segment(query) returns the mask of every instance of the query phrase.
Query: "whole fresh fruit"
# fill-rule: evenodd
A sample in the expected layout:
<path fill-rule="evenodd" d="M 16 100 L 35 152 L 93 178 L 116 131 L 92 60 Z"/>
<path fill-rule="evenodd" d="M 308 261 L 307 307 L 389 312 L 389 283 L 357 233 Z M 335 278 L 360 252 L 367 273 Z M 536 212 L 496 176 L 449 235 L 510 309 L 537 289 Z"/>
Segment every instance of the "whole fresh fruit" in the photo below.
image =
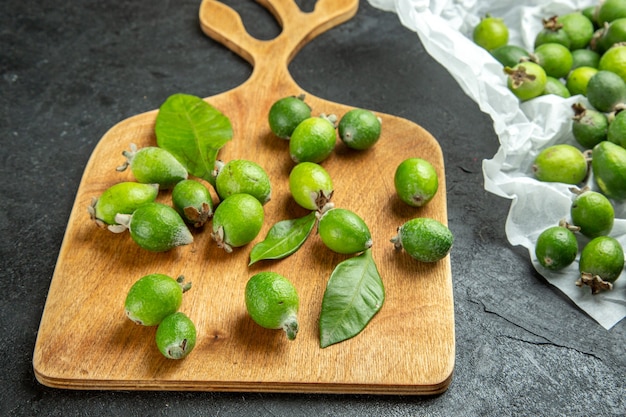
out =
<path fill-rule="evenodd" d="M 161 189 L 170 189 L 178 182 L 188 177 L 188 173 L 184 166 L 169 152 L 162 148 L 154 146 L 150 146 L 139 149 L 133 144 L 131 144 L 131 150 L 122 152 L 127 160 L 124 164 L 117 168 L 118 171 L 123 171 L 130 167 L 132 173 L 136 180 L 141 183 L 152 184 L 159 184 Z"/>
<path fill-rule="evenodd" d="M 586 66 L 582 66 L 572 70 L 566 79 L 566 88 L 570 91 L 571 95 L 581 95 L 586 96 L 588 84 L 590 79 L 598 72 L 598 69 L 596 68 Z"/>
<path fill-rule="evenodd" d="M 299 297 L 296 289 L 292 283 L 283 276 L 274 272 L 261 272 L 252 276 L 246 284 L 245 293 L 245 303 L 247 311 L 254 322 L 264 328 L 271 329 L 283 329 L 286 335 L 289 340 L 294 340 L 298 332 L 299 328 L 297 315 L 299 310 Z"/>
<path fill-rule="evenodd" d="M 330 203 L 334 190 L 332 179 L 328 173 L 321 165 L 310 162 L 303 162 L 296 165 L 289 174 L 289 188 L 292 196 L 297 203 L 304 208 L 310 210 L 322 210 L 326 205 Z"/>
<path fill-rule="evenodd" d="M 502 19 L 487 15 L 476 25 L 473 31 L 473 40 L 478 45 L 489 51 L 505 45 L 508 43 L 509 36 L 509 32 L 508 28 Z"/>
<path fill-rule="evenodd" d="M 180 181 L 175 185 L 172 191 L 172 198 L 173 206 L 181 216 L 185 222 L 192 225 L 197 228 L 202 227 L 212 216 L 214 207 L 212 197 L 208 188 L 203 184 L 196 180 L 190 179 Z"/>
<path fill-rule="evenodd" d="M 119 223 L 120 228 L 113 231 L 120 232 L 126 228 L 129 230 L 131 238 L 142 248 L 154 252 L 162 252 L 170 250 L 178 246 L 186 245 L 193 242 L 193 237 L 180 215 L 171 207 L 162 203 L 152 202 L 143 205 L 136 209 L 131 215 L 123 214 L 118 214 L 115 220 Z"/>
<path fill-rule="evenodd" d="M 611 142 L 619 145 L 624 148 L 626 148 L 626 110 L 623 110 L 618 113 L 615 116 L 608 126 L 606 138 Z"/>
<path fill-rule="evenodd" d="M 321 214 L 319 218 L 318 229 L 319 235 L 324 244 L 330 249 L 341 254 L 352 254 L 364 251 L 372 246 L 372 239 L 370 231 L 364 220 L 355 213 L 347 209 L 333 208 Z"/>
<path fill-rule="evenodd" d="M 405 223 L 398 228 L 397 233 L 391 240 L 397 250 L 403 249 L 413 258 L 422 262 L 435 262 L 444 258 L 450 251 L 452 247 L 454 239 L 453 235 L 447 226 L 434 219 L 424 217 L 410 220 Z"/>
<path fill-rule="evenodd" d="M 580 228 L 579 232 L 590 238 L 606 235 L 610 233 L 613 227 L 615 215 L 613 206 L 606 196 L 598 192 L 587 189 L 583 189 L 577 194 L 572 203 L 570 210 L 570 214 L 574 225 Z"/>
<path fill-rule="evenodd" d="M 585 155 L 577 148 L 568 144 L 558 144 L 547 147 L 540 152 L 535 159 L 532 168 L 535 178 L 540 181 L 547 182 L 558 182 L 575 185 L 581 183 L 587 175 L 588 165 Z"/>
<path fill-rule="evenodd" d="M 607 139 L 609 124 L 607 116 L 603 113 L 591 108 L 586 108 L 582 103 L 575 103 L 572 107 L 574 111 L 572 126 L 572 133 L 577 142 L 586 149 L 591 149 L 599 143 Z"/>
<path fill-rule="evenodd" d="M 571 41 L 568 34 L 563 28 L 563 24 L 558 21 L 558 16 L 555 15 L 547 19 L 542 19 L 543 27 L 540 32 L 537 33 L 534 42 L 534 47 L 535 49 L 541 45 L 547 43 L 557 43 L 562 45 L 569 49 L 571 46 Z"/>
<path fill-rule="evenodd" d="M 582 49 L 587 47 L 593 36 L 595 29 L 592 21 L 590 20 L 580 12 L 572 12 L 558 17 L 557 22 L 563 25 L 562 30 L 566 32 L 570 40 L 570 45 L 569 49 L 574 50 Z"/>
<path fill-rule="evenodd" d="M 503 46 L 496 48 L 490 51 L 491 55 L 499 62 L 505 67 L 513 67 L 521 61 L 521 60 L 530 56 L 530 53 L 522 47 L 515 45 L 508 44 Z"/>
<path fill-rule="evenodd" d="M 601 2 L 597 11 L 597 20 L 599 25 L 603 25 L 606 23 L 610 23 L 617 19 L 622 18 L 626 18 L 626 2 L 623 0 L 606 0 Z"/>
<path fill-rule="evenodd" d="M 575 283 L 579 286 L 588 285 L 592 290 L 592 295 L 604 290 L 608 290 L 612 289 L 612 283 L 616 281 L 620 276 L 624 268 L 624 253 L 622 245 L 615 238 L 607 236 L 601 236 L 593 239 L 587 243 L 581 252 L 579 263 L 579 270 L 581 274 L 581 279 Z"/>
<path fill-rule="evenodd" d="M 550 227 L 544 230 L 538 237 L 535 247 L 535 253 L 540 264 L 545 268 L 555 271 L 560 270 L 572 264 L 578 253 L 578 243 L 576 237 L 573 232 L 566 227 L 560 225 Z"/>
<path fill-rule="evenodd" d="M 625 83 L 626 81 L 626 44 L 617 44 L 606 51 L 599 60 L 598 67 L 600 70 L 604 70 L 612 72 L 620 76 Z"/>
<path fill-rule="evenodd" d="M 513 93 L 517 97 L 522 101 L 526 101 L 539 96 L 543 94 L 547 80 L 545 70 L 538 64 L 531 62 L 523 62 L 511 67 L 505 67 L 504 72 L 508 75 L 507 80 L 507 86 Z"/>
<path fill-rule="evenodd" d="M 212 237 L 221 248 L 230 253 L 233 247 L 240 247 L 246 245 L 256 238 L 262 228 L 264 219 L 264 212 L 262 204 L 254 197 L 248 194 L 233 194 L 221 202 L 215 210 L 212 222 Z"/>
<path fill-rule="evenodd" d="M 396 169 L 394 176 L 394 187 L 399 198 L 405 203 L 413 207 L 420 207 L 430 202 L 438 190 L 439 181 L 437 172 L 430 162 L 424 159 L 415 157 L 406 159 L 400 163 Z"/>
<path fill-rule="evenodd" d="M 158 326 L 155 336 L 155 341 L 159 350 L 166 358 L 175 360 L 182 359 L 189 355 L 196 345 L 197 333 L 195 325 L 188 316 L 181 312 L 176 312 L 164 318 Z"/>
<path fill-rule="evenodd" d="M 562 78 L 568 75 L 573 64 L 573 59 L 572 54 L 569 49 L 562 45 L 557 43 L 544 43 L 536 48 L 534 52 L 531 55 L 531 60 L 543 68 L 547 76 L 557 78 Z"/>
<path fill-rule="evenodd" d="M 610 23 L 606 23 L 601 29 L 597 30 L 589 46 L 598 53 L 603 54 L 609 50 L 613 46 L 626 42 L 626 18 L 620 18 Z"/>
<path fill-rule="evenodd" d="M 265 170 L 257 163 L 246 159 L 238 159 L 227 162 L 226 164 L 218 163 L 217 174 L 215 181 L 216 187 L 216 191 L 222 200 L 234 194 L 238 194 L 242 193 L 251 195 L 259 200 L 260 204 L 265 204 L 270 201 L 272 188 L 269 176 Z"/>
<path fill-rule="evenodd" d="M 600 70 L 590 78 L 587 88 L 587 98 L 590 104 L 599 111 L 607 113 L 616 110 L 617 106 L 626 104 L 626 82 L 618 75 L 610 71 Z"/>
<path fill-rule="evenodd" d="M 603 141 L 594 147 L 592 153 L 592 169 L 595 181 L 603 194 L 610 199 L 621 201 L 626 200 L 626 150 L 620 146 L 608 141 Z"/>
<path fill-rule="evenodd" d="M 110 187 L 101 194 L 98 198 L 94 198 L 88 209 L 91 219 L 95 221 L 99 226 L 103 227 L 116 224 L 115 217 L 118 214 L 131 214 L 141 205 L 154 201 L 157 197 L 159 188 L 158 184 L 145 184 L 134 182 L 121 182 Z"/>
<path fill-rule="evenodd" d="M 598 67 L 601 55 L 597 52 L 590 49 L 578 49 L 571 52 L 573 60 L 572 66 L 572 70 L 581 67 L 587 67 L 596 68 Z"/>
<path fill-rule="evenodd" d="M 290 96 L 279 99 L 271 106 L 268 116 L 268 120 L 270 128 L 275 135 L 283 139 L 289 139 L 296 127 L 304 120 L 311 117 L 311 108 L 304 102 L 304 95 L 298 96 Z"/>
<path fill-rule="evenodd" d="M 352 109 L 343 115 L 338 125 L 338 133 L 341 140 L 350 148 L 358 150 L 364 150 L 370 148 L 379 140 L 381 133 L 381 119 L 372 112 L 364 109 Z"/>
<path fill-rule="evenodd" d="M 191 283 L 185 283 L 182 275 L 175 280 L 169 276 L 164 274 L 154 273 L 142 277 L 133 284 L 130 289 L 125 300 L 124 309 L 126 314 L 129 319 L 138 324 L 146 326 L 151 326 L 158 325 L 165 317 L 178 311 L 182 303 L 183 293 L 191 288 Z"/>
<path fill-rule="evenodd" d="M 311 162 L 318 163 L 326 159 L 332 152 L 336 143 L 337 133 L 334 125 L 328 117 L 310 117 L 299 124 L 293 132 L 289 142 L 289 147 L 291 158 L 295 163 L 306 162 Z"/>
<path fill-rule="evenodd" d="M 567 98 L 571 96 L 571 94 L 563 82 L 559 79 L 552 77 L 548 76 L 546 79 L 546 84 L 544 88 L 542 95 L 552 94 L 560 97 Z"/>

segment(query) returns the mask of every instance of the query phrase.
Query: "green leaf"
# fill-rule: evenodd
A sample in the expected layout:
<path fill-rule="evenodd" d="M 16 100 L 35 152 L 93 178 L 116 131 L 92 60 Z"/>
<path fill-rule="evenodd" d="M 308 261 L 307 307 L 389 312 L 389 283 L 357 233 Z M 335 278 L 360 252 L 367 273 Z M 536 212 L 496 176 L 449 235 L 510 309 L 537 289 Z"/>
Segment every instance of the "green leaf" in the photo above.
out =
<path fill-rule="evenodd" d="M 199 97 L 183 94 L 173 94 L 161 105 L 156 119 L 155 130 L 158 146 L 170 152 L 183 164 L 190 174 L 213 183 L 214 179 L 212 174 L 219 149 L 232 139 L 233 134 L 230 120 L 211 105 Z"/>
<path fill-rule="evenodd" d="M 315 212 L 312 212 L 307 215 L 299 219 L 278 221 L 269 231 L 265 239 L 254 246 L 250 254 L 250 265 L 260 260 L 269 259 L 281 259 L 287 257 L 299 249 L 310 234 L 315 224 L 316 220 Z"/>
<path fill-rule="evenodd" d="M 337 265 L 329 280 L 323 297 L 319 323 L 320 335 L 320 346 L 324 348 L 331 345 L 351 338 L 359 334 L 382 307 L 385 296 L 384 286 L 371 253 L 371 248 L 360 255 L 346 260 Z"/>

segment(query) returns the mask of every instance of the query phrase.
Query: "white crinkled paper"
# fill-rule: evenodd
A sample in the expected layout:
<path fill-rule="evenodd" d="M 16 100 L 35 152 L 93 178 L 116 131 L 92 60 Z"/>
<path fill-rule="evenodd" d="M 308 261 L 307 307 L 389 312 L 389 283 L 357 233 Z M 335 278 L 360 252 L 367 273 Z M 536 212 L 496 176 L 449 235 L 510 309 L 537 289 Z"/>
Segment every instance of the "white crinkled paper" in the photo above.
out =
<path fill-rule="evenodd" d="M 522 3 L 517 0 L 482 1 L 472 0 L 367 0 L 375 7 L 396 13 L 404 26 L 417 33 L 424 47 L 431 56 L 447 69 L 466 94 L 478 104 L 481 110 L 490 115 L 500 143 L 499 149 L 492 159 L 483 161 L 483 171 L 486 190 L 512 201 L 505 227 L 507 237 L 512 245 L 521 245 L 527 248 L 535 269 L 583 310 L 605 328 L 609 329 L 626 316 L 626 272 L 615 282 L 613 290 L 593 295 L 588 287 L 578 287 L 574 284 L 578 277 L 578 258 L 570 267 L 558 272 L 548 271 L 539 265 L 534 252 L 536 239 L 543 230 L 558 223 L 562 219 L 568 219 L 573 195 L 566 184 L 539 182 L 533 178 L 530 168 L 535 157 L 545 147 L 559 143 L 568 143 L 579 147 L 571 133 L 572 104 L 579 102 L 588 103 L 584 97 L 576 96 L 566 99 L 554 96 L 544 96 L 522 103 L 508 90 L 502 67 L 488 52 L 474 44 L 471 38 L 473 28 L 487 13 L 504 20 L 510 31 L 509 43 L 521 46 L 532 52 L 535 35 L 542 29 L 542 18 L 563 14 L 596 4 L 598 0 L 565 0 L 549 2 L 542 0 L 528 0 Z M 614 202 L 617 220 L 611 233 L 626 248 L 626 204 Z M 579 235 L 580 248 L 589 240 Z M 587 184 L 595 189 L 592 177 Z"/>

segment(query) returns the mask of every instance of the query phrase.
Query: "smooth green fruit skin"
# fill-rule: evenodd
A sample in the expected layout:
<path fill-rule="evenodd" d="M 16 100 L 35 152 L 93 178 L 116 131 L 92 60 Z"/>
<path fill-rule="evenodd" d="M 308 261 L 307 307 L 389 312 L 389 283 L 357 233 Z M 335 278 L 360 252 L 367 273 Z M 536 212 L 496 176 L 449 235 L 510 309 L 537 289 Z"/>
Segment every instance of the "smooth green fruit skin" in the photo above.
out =
<path fill-rule="evenodd" d="M 599 24 L 602 25 L 606 22 L 606 23 L 610 23 L 617 19 L 626 17 L 626 5 L 623 0 L 606 0 L 601 3 L 597 12 L 597 19 Z"/>
<path fill-rule="evenodd" d="M 558 17 L 557 21 L 563 25 L 563 30 L 567 33 L 570 40 L 570 45 L 569 49 L 574 50 L 578 50 L 587 47 L 592 38 L 594 31 L 594 26 L 592 21 L 590 20 L 580 12 L 572 12 Z"/>
<path fill-rule="evenodd" d="M 223 227 L 224 238 L 224 242 L 233 247 L 239 247 L 247 244 L 254 240 L 259 233 L 263 225 L 264 217 L 264 210 L 262 204 L 254 197 L 248 194 L 234 194 L 221 202 L 216 208 L 212 222 L 213 232 L 218 233 L 220 227 Z"/>
<path fill-rule="evenodd" d="M 473 38 L 474 42 L 488 51 L 490 51 L 496 48 L 506 45 L 508 42 L 509 35 L 508 28 L 505 24 L 502 19 L 493 17 L 484 17 L 473 30 Z"/>
<path fill-rule="evenodd" d="M 626 82 L 618 75 L 610 71 L 600 70 L 592 77 L 591 77 L 587 86 L 587 97 L 591 105 L 599 111 L 607 113 L 613 111 L 618 104 L 626 103 Z"/>
<path fill-rule="evenodd" d="M 142 205 L 132 215 L 129 226 L 130 234 L 132 238 L 138 245 L 144 249 L 155 252 L 162 252 L 170 250 L 178 246 L 189 244 L 193 241 L 193 237 L 180 215 L 171 207 L 164 204 L 155 202 Z"/>
<path fill-rule="evenodd" d="M 608 135 L 609 122 L 605 114 L 593 109 L 586 109 L 579 119 L 575 119 L 572 124 L 572 133 L 577 142 L 586 149 L 591 149 L 599 143 L 607 139 Z"/>
<path fill-rule="evenodd" d="M 342 254 L 352 254 L 364 251 L 372 246 L 372 239 L 370 231 L 364 220 L 355 213 L 346 209 L 334 208 L 325 212 L 319 219 L 318 230 L 321 239 L 326 246 L 335 252 Z"/>
<path fill-rule="evenodd" d="M 169 276 L 162 274 L 155 273 L 143 277 L 136 281 L 131 287 L 125 300 L 125 312 L 129 319 L 138 324 L 146 326 L 152 326 L 157 325 L 167 316 L 176 312 L 180 307 L 182 303 L 183 293 L 181 286 L 178 282 Z"/>
<path fill-rule="evenodd" d="M 536 63 L 542 67 L 548 77 L 561 78 L 566 76 L 570 71 L 573 64 L 573 58 L 569 49 L 562 45 L 557 43 L 545 43 L 536 48 L 533 54 Z"/>
<path fill-rule="evenodd" d="M 619 145 L 624 148 L 626 148 L 626 110 L 621 110 L 615 117 L 612 122 L 608 125 L 607 132 L 607 139 L 611 142 Z"/>
<path fill-rule="evenodd" d="M 220 168 L 216 180 L 216 191 L 222 200 L 234 194 L 248 194 L 258 199 L 261 204 L 266 204 L 271 198 L 271 192 L 272 188 L 269 176 L 265 170 L 257 163 L 249 160 L 240 159 L 230 161 Z"/>
<path fill-rule="evenodd" d="M 293 339 L 298 330 L 297 318 L 297 314 L 299 310 L 299 297 L 295 286 L 283 276 L 274 272 L 261 272 L 252 276 L 246 284 L 245 293 L 245 302 L 247 311 L 254 322 L 264 328 L 271 329 L 285 329 L 289 338 Z"/>
<path fill-rule="evenodd" d="M 573 51 L 572 50 L 572 55 L 573 61 L 571 70 L 581 67 L 587 67 L 596 68 L 598 67 L 601 55 L 593 50 L 587 49 L 578 49 Z"/>
<path fill-rule="evenodd" d="M 189 355 L 196 345 L 197 335 L 197 331 L 194 323 L 188 316 L 181 312 L 176 312 L 164 318 L 162 322 L 158 325 L 155 337 L 156 344 L 159 350 L 166 358 L 175 360 L 182 359 Z"/>
<path fill-rule="evenodd" d="M 381 123 L 379 118 L 375 114 L 368 110 L 362 109 L 353 109 L 344 114 L 338 125 L 338 131 L 340 139 L 350 148 L 358 150 L 363 150 L 368 149 L 374 145 L 379 140 L 381 133 Z"/>
<path fill-rule="evenodd" d="M 621 244 L 614 238 L 607 236 L 601 236 L 593 239 L 587 243 L 581 252 L 579 263 L 579 271 L 582 273 L 587 273 L 600 276 L 604 281 L 613 282 L 617 280 L 621 274 L 624 267 L 624 253 Z"/>
<path fill-rule="evenodd" d="M 603 54 L 599 61 L 598 66 L 599 70 L 607 70 L 615 73 L 621 77 L 624 82 L 626 82 L 626 45 L 619 45 L 611 48 Z"/>
<path fill-rule="evenodd" d="M 311 117 L 311 109 L 303 100 L 297 97 L 292 96 L 279 99 L 271 106 L 268 116 L 268 120 L 270 128 L 274 134 L 280 138 L 288 140 L 297 126 L 303 121 Z"/>
<path fill-rule="evenodd" d="M 547 269 L 555 271 L 563 269 L 573 263 L 578 253 L 578 243 L 576 237 L 573 232 L 566 228 L 561 226 L 553 226 L 543 231 L 538 238 L 535 247 L 535 253 L 540 264 Z"/>
<path fill-rule="evenodd" d="M 320 194 L 331 195 L 334 189 L 332 180 L 329 174 L 321 165 L 310 162 L 303 162 L 296 165 L 289 174 L 289 188 L 292 196 L 298 205 L 306 209 L 311 210 L 317 210 L 321 209 L 318 200 Z"/>
<path fill-rule="evenodd" d="M 556 31 L 549 29 L 542 29 L 536 36 L 534 43 L 534 49 L 542 45 L 542 44 L 551 43 L 557 43 L 562 45 L 569 49 L 571 46 L 571 41 L 568 34 L 562 29 L 556 30 Z"/>
<path fill-rule="evenodd" d="M 317 163 L 321 162 L 330 156 L 335 146 L 337 134 L 334 125 L 326 119 L 321 117 L 312 117 L 305 120 L 298 125 L 294 131 L 289 142 L 290 156 L 295 163 L 306 162 L 312 162 Z"/>
<path fill-rule="evenodd" d="M 580 227 L 580 232 L 587 237 L 592 238 L 609 234 L 613 227 L 615 215 L 613 207 L 611 203 L 603 194 L 593 191 L 586 191 L 576 197 L 573 202 L 570 210 L 570 214 L 574 225 Z"/>
<path fill-rule="evenodd" d="M 575 69 L 571 71 L 566 80 L 566 86 L 572 95 L 582 95 L 586 96 L 589 81 L 599 70 L 596 68 L 586 66 L 582 66 Z"/>
<path fill-rule="evenodd" d="M 396 169 L 394 176 L 394 187 L 399 198 L 405 203 L 413 207 L 420 207 L 430 202 L 437 192 L 439 184 L 436 171 L 430 162 L 421 158 L 408 158 L 400 163 Z"/>
<path fill-rule="evenodd" d="M 172 189 L 172 202 L 174 207 L 184 220 L 188 223 L 195 223 L 194 219 L 189 218 L 185 212 L 185 208 L 190 207 L 195 208 L 198 212 L 202 212 L 206 206 L 210 212 L 206 214 L 210 217 L 212 215 L 214 206 L 212 198 L 209 189 L 204 185 L 198 181 L 190 179 L 179 181 L 179 183 Z"/>
<path fill-rule="evenodd" d="M 187 179 L 188 173 L 182 164 L 170 153 L 164 149 L 157 147 L 147 147 L 139 150 L 132 158 L 130 165 L 133 174 L 137 181 L 141 183 L 158 183 L 161 189 L 170 189 L 177 183 L 182 180 Z"/>
<path fill-rule="evenodd" d="M 545 84 L 543 95 L 550 94 L 556 95 L 565 98 L 571 97 L 571 94 L 567 88 L 560 80 L 553 77 L 548 76 L 546 79 L 546 86 Z"/>
<path fill-rule="evenodd" d="M 490 51 L 491 55 L 499 62 L 505 67 L 513 67 L 519 63 L 522 58 L 528 58 L 530 54 L 523 48 L 519 46 L 515 45 L 505 45 Z"/>
<path fill-rule="evenodd" d="M 398 237 L 402 247 L 410 256 L 419 261 L 424 262 L 435 262 L 444 258 L 451 250 L 454 240 L 453 234 L 445 225 L 435 219 L 427 218 L 415 218 L 404 223 L 398 230 Z"/>
<path fill-rule="evenodd" d="M 532 168 L 536 179 L 543 182 L 558 182 L 575 185 L 581 183 L 587 175 L 587 161 L 583 153 L 574 146 L 566 144 L 557 144 L 544 149 L 536 157 Z"/>
<path fill-rule="evenodd" d="M 144 204 L 152 202 L 157 198 L 159 188 L 158 184 L 145 184 L 134 182 L 121 182 L 110 187 L 104 191 L 97 201 L 94 207 L 95 211 L 95 218 L 109 225 L 116 224 L 115 218 L 116 214 L 131 214 L 139 207 Z"/>
<path fill-rule="evenodd" d="M 620 146 L 608 141 L 603 141 L 594 147 L 592 151 L 592 169 L 595 181 L 602 192 L 606 196 L 610 199 L 621 201 L 626 200 L 626 150 Z"/>

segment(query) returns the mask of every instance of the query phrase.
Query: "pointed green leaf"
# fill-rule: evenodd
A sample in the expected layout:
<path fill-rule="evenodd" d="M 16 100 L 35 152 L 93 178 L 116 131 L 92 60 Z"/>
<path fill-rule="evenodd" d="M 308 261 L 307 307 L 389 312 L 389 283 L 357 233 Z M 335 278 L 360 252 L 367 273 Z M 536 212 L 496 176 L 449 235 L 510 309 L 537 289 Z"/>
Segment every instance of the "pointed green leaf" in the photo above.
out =
<path fill-rule="evenodd" d="M 307 215 L 298 219 L 280 221 L 271 228 L 263 241 L 256 244 L 251 251 L 250 256 L 250 265 L 260 260 L 271 259 L 281 259 L 290 255 L 299 249 L 310 234 L 315 224 L 316 220 L 315 212 L 312 212 Z"/>
<path fill-rule="evenodd" d="M 212 174 L 219 149 L 232 139 L 233 134 L 230 120 L 211 105 L 199 97 L 183 94 L 174 94 L 165 101 L 160 108 L 156 119 L 155 130 L 158 146 L 167 150 L 171 153 L 183 164 L 190 174 L 213 183 L 213 178 Z"/>
<path fill-rule="evenodd" d="M 319 323 L 320 335 L 320 346 L 324 348 L 331 345 L 351 338 L 359 334 L 382 307 L 385 296 L 384 286 L 371 253 L 371 248 L 360 255 L 346 260 L 337 265 L 329 280 L 323 297 Z"/>

